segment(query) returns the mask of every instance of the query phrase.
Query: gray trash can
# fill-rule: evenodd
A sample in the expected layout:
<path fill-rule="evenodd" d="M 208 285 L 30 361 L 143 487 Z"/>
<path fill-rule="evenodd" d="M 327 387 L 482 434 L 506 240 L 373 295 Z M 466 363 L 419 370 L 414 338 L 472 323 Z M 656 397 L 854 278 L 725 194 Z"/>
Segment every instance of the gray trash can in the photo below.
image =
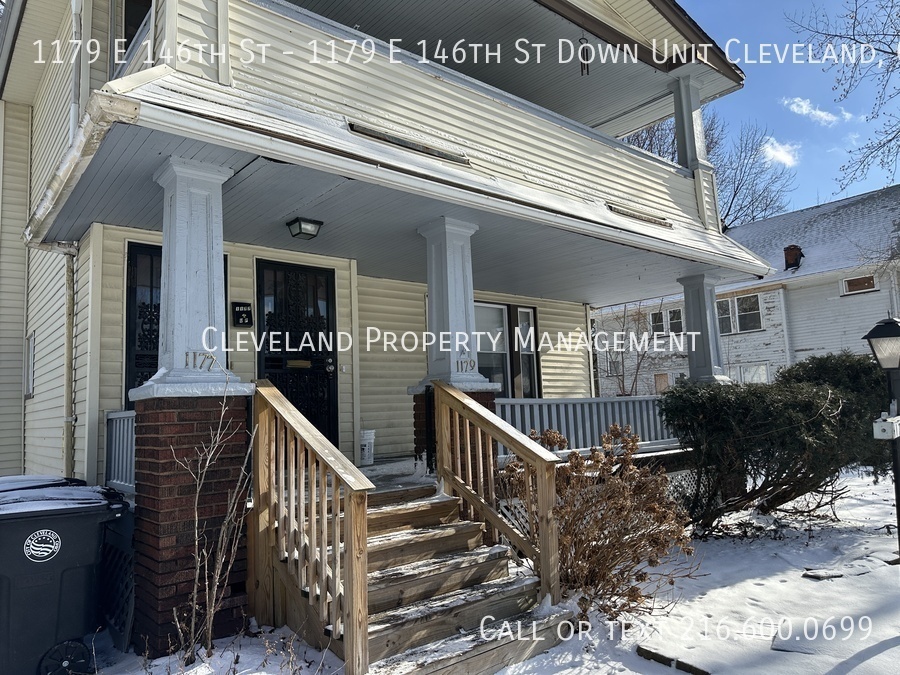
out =
<path fill-rule="evenodd" d="M 0 478 L 0 672 L 18 675 L 56 675 L 93 672 L 91 653 L 80 639 L 98 629 L 100 623 L 97 610 L 97 578 L 106 524 L 128 514 L 128 506 L 117 492 L 104 488 L 86 486 L 77 481 L 47 477 L 24 477 Z"/>

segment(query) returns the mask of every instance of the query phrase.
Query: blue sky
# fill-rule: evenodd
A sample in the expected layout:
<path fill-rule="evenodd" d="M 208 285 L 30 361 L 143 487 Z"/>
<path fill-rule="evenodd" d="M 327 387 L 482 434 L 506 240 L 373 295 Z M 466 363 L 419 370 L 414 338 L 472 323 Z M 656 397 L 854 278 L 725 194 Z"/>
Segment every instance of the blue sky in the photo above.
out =
<path fill-rule="evenodd" d="M 794 162 L 797 188 L 790 196 L 792 210 L 798 209 L 883 187 L 888 183 L 888 177 L 878 169 L 873 169 L 866 180 L 853 184 L 844 192 L 839 192 L 840 167 L 847 159 L 847 150 L 866 139 L 874 126 L 865 121 L 874 97 L 873 88 L 867 86 L 858 90 L 844 103 L 835 103 L 834 72 L 823 72 L 823 65 L 807 63 L 742 63 L 738 65 L 746 74 L 745 88 L 727 96 L 713 104 L 727 123 L 731 134 L 737 134 L 742 122 L 754 122 L 768 130 L 775 143 L 771 145 L 773 161 Z M 729 39 L 740 40 L 731 47 L 731 57 L 743 58 L 745 45 L 749 45 L 753 58 L 757 58 L 760 44 L 789 44 L 802 41 L 801 37 L 792 31 L 785 16 L 798 14 L 811 8 L 814 0 L 757 0 L 680 0 L 686 10 L 723 49 Z M 835 16 L 841 9 L 841 0 L 816 0 L 816 4 Z"/>

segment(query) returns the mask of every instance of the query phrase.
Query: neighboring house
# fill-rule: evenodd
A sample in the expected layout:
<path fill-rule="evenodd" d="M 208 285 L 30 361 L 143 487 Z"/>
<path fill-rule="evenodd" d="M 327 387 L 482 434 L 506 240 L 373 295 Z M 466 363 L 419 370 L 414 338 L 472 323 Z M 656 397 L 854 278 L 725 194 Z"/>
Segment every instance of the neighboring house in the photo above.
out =
<path fill-rule="evenodd" d="M 137 633 L 162 652 L 170 643 L 172 606 L 185 591 L 172 569 L 189 524 L 172 494 L 180 494 L 169 446 L 209 423 L 210 408 L 191 411 L 192 402 L 229 394 L 270 424 L 257 437 L 260 470 L 248 546 L 252 577 L 232 588 L 231 608 L 238 619 L 247 592 L 261 622 L 286 621 L 312 641 L 347 654 L 347 673 L 366 672 L 371 647 L 379 657 L 456 627 L 432 612 L 428 623 L 368 624 L 366 506 L 371 483 L 355 469 L 363 430 L 375 430 L 376 458 L 409 456 L 433 422 L 425 390 L 434 379 L 446 382 L 437 440 L 444 490 L 464 499 L 495 527 L 506 527 L 472 478 L 471 453 L 460 463 L 460 432 L 450 430 L 450 404 L 472 416 L 491 449 L 491 437 L 537 461 L 544 516 L 552 510 L 554 458 L 484 412 L 496 397 L 590 398 L 594 393 L 590 348 L 556 348 L 567 335 L 589 333 L 590 307 L 685 291 L 684 326 L 702 336 L 686 372 L 699 380 L 716 379 L 720 369 L 711 314 L 713 279 L 737 282 L 769 273 L 766 263 L 721 233 L 713 175 L 695 119 L 702 104 L 741 88 L 744 75 L 673 0 L 494 0 L 474 2 L 271 0 L 10 0 L 0 23 L 2 166 L 0 211 L 0 471 L 73 475 L 102 484 L 129 433 L 107 433 L 106 414 L 136 409 L 137 561 Z M 488 592 L 466 609 L 469 622 L 486 601 L 514 612 L 559 591 L 551 524 L 541 519 L 540 531 L 515 535 L 523 551 L 543 551 L 539 582 L 512 580 L 500 601 Z M 680 161 L 671 164 L 616 139 L 675 114 Z M 394 515 L 380 510 L 381 526 L 428 521 L 442 538 L 461 511 L 453 497 L 440 495 Z M 619 43 L 634 56 L 585 68 L 556 54 L 560 39 L 577 46 L 582 38 L 595 47 Z M 398 538 L 381 550 L 378 571 L 412 552 L 433 557 L 437 544 Z M 504 338 L 477 348 L 461 342 L 422 349 L 423 332 L 456 336 L 487 330 Z M 481 523 L 468 522 L 451 543 L 465 551 L 482 543 Z M 516 327 L 552 335 L 552 344 L 516 345 Z M 519 39 L 546 46 L 543 59 L 523 62 Z M 327 545 L 342 522 L 345 550 Z M 446 457 L 457 452 L 456 479 L 448 473 Z M 436 572 L 418 571 L 410 583 L 427 582 Z M 228 372 L 209 368 L 209 351 Z M 487 557 L 479 569 L 505 564 Z"/>
<path fill-rule="evenodd" d="M 724 371 L 735 382 L 771 382 L 778 370 L 810 356 L 845 350 L 867 354 L 868 346 L 861 338 L 879 319 L 898 314 L 897 258 L 897 233 L 900 228 L 900 185 L 898 185 L 733 228 L 728 235 L 778 269 L 776 273 L 758 281 L 716 286 L 716 310 Z M 658 394 L 688 372 L 686 356 L 676 353 L 649 353 L 639 364 L 634 354 L 598 354 L 599 390 L 603 396 L 622 393 Z M 622 324 L 623 313 L 631 325 L 639 323 L 647 330 L 667 334 L 684 330 L 681 320 L 684 302 L 681 296 L 669 296 L 616 307 L 605 307 L 594 311 L 595 330 L 608 330 Z"/>

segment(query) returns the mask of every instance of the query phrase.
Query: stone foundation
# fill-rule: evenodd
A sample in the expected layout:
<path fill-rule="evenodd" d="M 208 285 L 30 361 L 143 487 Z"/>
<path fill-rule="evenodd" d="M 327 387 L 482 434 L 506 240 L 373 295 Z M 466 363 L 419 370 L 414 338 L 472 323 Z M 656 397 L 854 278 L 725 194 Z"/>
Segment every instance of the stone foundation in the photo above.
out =
<path fill-rule="evenodd" d="M 188 602 L 193 589 L 195 526 L 194 503 L 195 486 L 193 478 L 174 460 L 195 457 L 196 449 L 210 442 L 211 430 L 218 428 L 222 407 L 222 397 L 156 398 L 136 401 L 135 456 L 135 611 L 133 637 L 136 653 L 159 657 L 178 647 L 172 609 Z M 201 525 L 208 519 L 207 536 L 211 543 L 217 538 L 216 524 L 226 511 L 229 490 L 233 490 L 246 455 L 250 438 L 247 429 L 249 398 L 228 397 L 225 418 L 236 432 L 228 441 L 215 468 L 209 471 L 199 502 Z M 216 637 L 236 633 L 243 625 L 247 600 L 246 590 L 247 546 L 242 542 L 228 585 L 223 606 L 216 618 Z"/>

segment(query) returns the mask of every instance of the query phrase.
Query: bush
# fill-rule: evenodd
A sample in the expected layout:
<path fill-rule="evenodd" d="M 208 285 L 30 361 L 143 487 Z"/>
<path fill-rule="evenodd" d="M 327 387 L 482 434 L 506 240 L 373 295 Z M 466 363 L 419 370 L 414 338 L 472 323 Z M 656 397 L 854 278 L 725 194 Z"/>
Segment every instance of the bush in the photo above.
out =
<path fill-rule="evenodd" d="M 697 486 L 686 505 L 693 519 L 702 526 L 709 527 L 724 513 L 753 507 L 767 513 L 801 496 L 824 488 L 849 461 L 838 439 L 843 401 L 835 391 L 809 383 L 781 383 L 734 385 L 684 383 L 670 389 L 661 398 L 661 412 L 670 428 L 686 447 L 692 448 L 691 461 L 697 476 Z"/>
<path fill-rule="evenodd" d="M 847 463 L 843 466 L 870 467 L 876 475 L 885 475 L 890 469 L 891 459 L 889 442 L 873 439 L 872 422 L 887 406 L 886 379 L 884 373 L 871 356 L 844 352 L 810 357 L 778 372 L 775 379 L 775 383 L 808 383 L 832 388 L 840 395 L 844 402 L 841 412 L 838 436 Z"/>
<path fill-rule="evenodd" d="M 593 448 L 586 459 L 577 452 L 570 453 L 567 463 L 558 466 L 556 476 L 557 503 L 555 513 L 559 526 L 559 560 L 561 584 L 565 593 L 579 595 L 581 618 L 586 620 L 590 608 L 598 609 L 612 620 L 622 614 L 646 613 L 654 609 L 659 591 L 672 585 L 677 578 L 689 575 L 696 567 L 689 558 L 693 553 L 685 527 L 688 515 L 667 493 L 668 480 L 664 472 L 635 467 L 633 460 L 639 438 L 629 429 L 613 425 L 602 440 L 602 449 Z M 510 496 L 528 508 L 518 512 L 521 527 L 538 521 L 534 493 L 526 488 L 525 471 L 521 464 L 514 462 L 506 466 L 500 482 Z M 538 439 L 549 440 L 556 446 L 565 447 L 565 440 L 558 432 L 546 431 Z"/>

